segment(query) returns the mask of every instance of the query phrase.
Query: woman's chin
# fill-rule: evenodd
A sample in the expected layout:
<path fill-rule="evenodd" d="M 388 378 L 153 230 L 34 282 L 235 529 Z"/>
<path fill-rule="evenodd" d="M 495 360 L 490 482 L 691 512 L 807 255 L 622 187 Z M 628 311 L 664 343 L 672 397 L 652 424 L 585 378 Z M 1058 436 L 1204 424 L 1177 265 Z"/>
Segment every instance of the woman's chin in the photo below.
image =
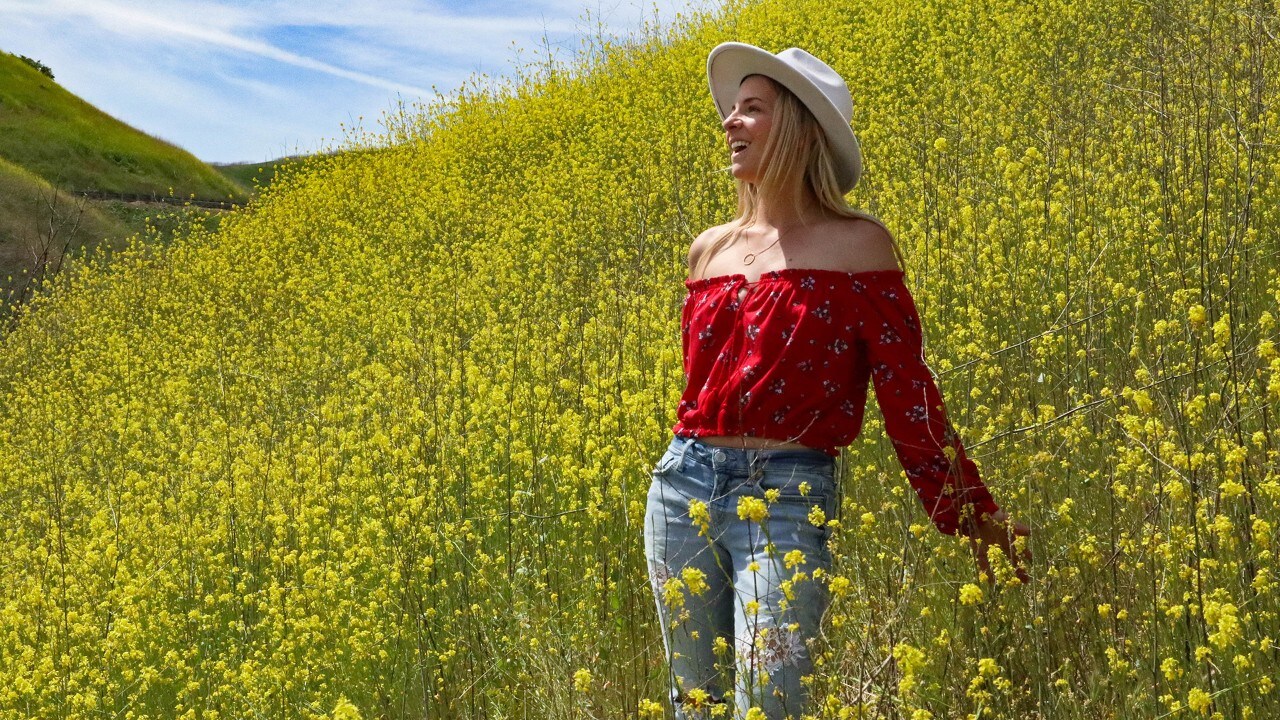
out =
<path fill-rule="evenodd" d="M 730 171 L 734 178 L 745 183 L 749 184 L 758 182 L 757 174 L 751 169 L 735 164 L 730 166 Z"/>

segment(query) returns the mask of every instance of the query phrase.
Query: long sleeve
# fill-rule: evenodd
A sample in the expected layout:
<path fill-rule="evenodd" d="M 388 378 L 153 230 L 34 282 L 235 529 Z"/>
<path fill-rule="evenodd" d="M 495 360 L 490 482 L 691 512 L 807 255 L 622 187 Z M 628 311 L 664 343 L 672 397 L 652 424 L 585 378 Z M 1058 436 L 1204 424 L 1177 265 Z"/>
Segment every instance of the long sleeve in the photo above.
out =
<path fill-rule="evenodd" d="M 861 339 L 866 349 L 877 400 L 884 417 L 886 430 L 909 481 L 937 529 L 944 534 L 956 534 L 967 505 L 972 505 L 972 517 L 979 518 L 984 513 L 994 513 L 998 508 L 979 476 L 976 466 L 966 455 L 961 440 L 948 421 L 942 399 L 932 374 L 924 360 L 921 324 L 912 296 L 899 275 L 888 282 L 868 284 L 863 290 L 867 312 L 861 324 Z"/>

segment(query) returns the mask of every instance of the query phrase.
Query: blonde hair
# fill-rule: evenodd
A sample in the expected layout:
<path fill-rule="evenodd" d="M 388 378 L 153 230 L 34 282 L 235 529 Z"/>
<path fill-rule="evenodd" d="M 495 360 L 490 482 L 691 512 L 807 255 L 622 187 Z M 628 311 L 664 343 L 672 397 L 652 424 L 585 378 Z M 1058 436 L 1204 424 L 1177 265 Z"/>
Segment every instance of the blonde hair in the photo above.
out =
<path fill-rule="evenodd" d="M 758 184 L 736 180 L 739 213 L 701 255 L 692 275 L 699 278 L 710 259 L 735 239 L 756 219 L 758 197 L 762 194 L 788 201 L 797 209 L 806 189 L 815 196 L 821 208 L 840 217 L 867 219 L 888 231 L 883 222 L 871 214 L 848 205 L 838 183 L 834 156 L 821 127 L 809 109 L 787 88 L 771 78 L 762 75 L 778 93 L 773 112 L 773 125 L 762 152 L 761 163 L 765 171 Z M 893 250 L 900 263 L 905 266 L 900 248 L 894 239 Z"/>

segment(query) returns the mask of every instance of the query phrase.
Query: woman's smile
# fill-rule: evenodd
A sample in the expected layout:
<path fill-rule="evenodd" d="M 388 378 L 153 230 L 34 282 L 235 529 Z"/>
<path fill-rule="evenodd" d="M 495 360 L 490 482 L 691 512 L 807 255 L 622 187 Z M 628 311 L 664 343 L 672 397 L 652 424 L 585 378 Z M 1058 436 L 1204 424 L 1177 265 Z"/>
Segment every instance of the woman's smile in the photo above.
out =
<path fill-rule="evenodd" d="M 767 139 L 772 128 L 774 107 L 777 99 L 777 92 L 765 77 L 753 74 L 742 81 L 733 108 L 722 123 L 733 164 L 732 171 L 735 177 L 746 182 L 758 183 L 763 171 L 759 165 L 760 161 L 759 152 L 753 152 L 752 148 L 759 146 Z"/>

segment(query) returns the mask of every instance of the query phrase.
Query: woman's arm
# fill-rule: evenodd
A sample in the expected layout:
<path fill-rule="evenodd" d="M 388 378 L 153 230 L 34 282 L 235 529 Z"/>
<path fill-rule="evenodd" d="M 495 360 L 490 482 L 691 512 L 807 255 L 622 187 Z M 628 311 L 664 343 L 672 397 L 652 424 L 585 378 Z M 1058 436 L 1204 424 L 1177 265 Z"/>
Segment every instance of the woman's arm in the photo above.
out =
<path fill-rule="evenodd" d="M 969 536 L 982 570 L 989 570 L 986 552 L 992 545 L 1001 547 L 1012 562 L 1026 555 L 1015 555 L 1013 541 L 1028 530 L 1021 524 L 1011 526 L 983 483 L 973 462 L 967 457 L 962 442 L 947 419 L 944 404 L 932 374 L 924 360 L 921 324 L 913 299 L 900 274 L 889 273 L 867 283 L 862 293 L 866 301 L 860 336 L 868 353 L 877 400 L 884 417 L 886 431 L 910 482 L 939 532 Z M 1019 567 L 1019 576 L 1025 578 L 1025 572 Z"/>

